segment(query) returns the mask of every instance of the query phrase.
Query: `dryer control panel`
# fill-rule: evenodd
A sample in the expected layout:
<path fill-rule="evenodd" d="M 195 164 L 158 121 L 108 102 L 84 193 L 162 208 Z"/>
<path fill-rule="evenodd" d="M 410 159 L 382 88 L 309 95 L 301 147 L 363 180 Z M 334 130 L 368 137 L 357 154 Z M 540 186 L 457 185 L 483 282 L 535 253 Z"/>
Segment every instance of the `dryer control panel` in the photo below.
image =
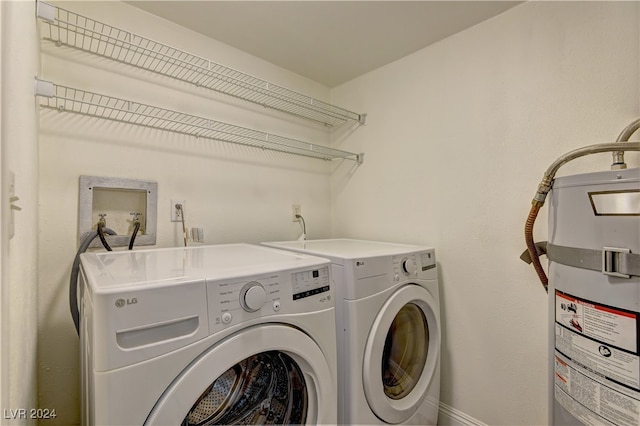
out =
<path fill-rule="evenodd" d="M 393 265 L 395 281 L 399 281 L 402 277 L 425 278 L 429 278 L 427 271 L 431 270 L 436 268 L 435 250 L 430 250 L 421 252 L 404 255 L 394 256 L 392 261 Z"/>
<path fill-rule="evenodd" d="M 417 280 L 437 280 L 438 276 L 435 249 L 425 249 L 419 251 L 400 253 L 387 256 L 364 257 L 352 259 L 345 263 L 343 274 L 345 280 L 353 280 L 353 285 L 342 285 L 338 290 L 341 298 L 349 300 L 355 300 L 368 297 L 399 283 Z M 342 272 L 334 270 L 333 273 L 337 275 Z"/>

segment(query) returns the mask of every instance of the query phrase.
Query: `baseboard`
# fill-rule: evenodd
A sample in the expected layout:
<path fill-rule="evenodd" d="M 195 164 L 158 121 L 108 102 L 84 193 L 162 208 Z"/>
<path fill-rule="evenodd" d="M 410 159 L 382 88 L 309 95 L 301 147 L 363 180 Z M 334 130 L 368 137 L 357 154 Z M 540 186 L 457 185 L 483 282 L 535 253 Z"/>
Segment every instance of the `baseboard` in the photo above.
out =
<path fill-rule="evenodd" d="M 461 411 L 442 402 L 439 402 L 439 414 L 438 423 L 439 425 L 462 426 L 488 426 L 488 425 L 472 417 Z"/>

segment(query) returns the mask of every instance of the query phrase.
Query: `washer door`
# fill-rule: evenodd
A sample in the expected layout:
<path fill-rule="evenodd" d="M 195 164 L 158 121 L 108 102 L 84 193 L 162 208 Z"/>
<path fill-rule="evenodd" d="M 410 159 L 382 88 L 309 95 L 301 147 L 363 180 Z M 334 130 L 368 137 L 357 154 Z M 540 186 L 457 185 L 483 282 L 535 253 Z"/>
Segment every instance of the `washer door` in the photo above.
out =
<path fill-rule="evenodd" d="M 283 325 L 261 325 L 244 330 L 213 346 L 187 367 L 162 395 L 144 425 L 168 425 L 195 426 L 219 424 L 299 424 L 334 423 L 332 404 L 336 404 L 329 366 L 317 344 L 306 334 L 295 328 Z"/>
<path fill-rule="evenodd" d="M 436 302 L 428 291 L 418 285 L 413 284 L 402 287 L 387 300 L 373 323 L 365 348 L 363 368 L 363 385 L 368 404 L 377 417 L 388 423 L 400 423 L 406 421 L 418 410 L 424 399 L 434 374 L 439 355 L 440 341 L 439 313 Z"/>

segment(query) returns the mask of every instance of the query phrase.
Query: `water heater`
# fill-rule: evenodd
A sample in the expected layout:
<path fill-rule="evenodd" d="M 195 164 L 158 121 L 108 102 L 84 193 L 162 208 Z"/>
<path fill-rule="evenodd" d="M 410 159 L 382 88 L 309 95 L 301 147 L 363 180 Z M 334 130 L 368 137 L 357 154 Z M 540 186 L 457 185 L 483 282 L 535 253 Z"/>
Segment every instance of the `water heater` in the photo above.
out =
<path fill-rule="evenodd" d="M 554 425 L 640 425 L 640 168 L 591 173 L 557 178 L 553 182 L 549 203 L 549 241 L 547 245 L 548 270 L 550 362 L 551 366 L 550 395 L 550 423 Z"/>

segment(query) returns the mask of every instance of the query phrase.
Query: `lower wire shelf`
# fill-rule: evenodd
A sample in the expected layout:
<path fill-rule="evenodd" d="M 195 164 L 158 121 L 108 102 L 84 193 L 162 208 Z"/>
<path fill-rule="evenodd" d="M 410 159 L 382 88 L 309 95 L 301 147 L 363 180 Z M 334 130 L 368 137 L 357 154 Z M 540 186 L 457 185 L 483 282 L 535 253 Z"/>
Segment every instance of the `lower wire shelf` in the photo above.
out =
<path fill-rule="evenodd" d="M 242 127 L 210 119 L 137 102 L 69 87 L 42 80 L 36 79 L 36 93 L 41 107 L 90 116 L 123 123 L 127 123 L 191 136 L 275 151 L 325 160 L 344 159 L 355 161 L 361 165 L 365 154 L 356 154 Z"/>

